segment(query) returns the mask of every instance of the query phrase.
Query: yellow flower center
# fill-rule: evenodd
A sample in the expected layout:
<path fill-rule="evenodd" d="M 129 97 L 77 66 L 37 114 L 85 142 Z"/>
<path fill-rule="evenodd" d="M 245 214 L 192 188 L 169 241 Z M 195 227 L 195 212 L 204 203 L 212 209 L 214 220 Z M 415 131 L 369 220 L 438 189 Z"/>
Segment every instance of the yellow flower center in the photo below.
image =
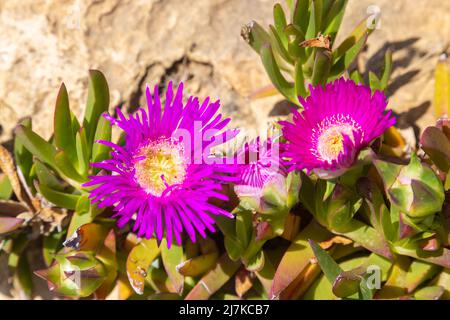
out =
<path fill-rule="evenodd" d="M 164 139 L 147 145 L 141 148 L 136 156 L 143 158 L 136 162 L 134 166 L 135 170 L 135 177 L 140 186 L 148 193 L 159 196 L 171 185 L 178 184 L 183 182 L 186 174 L 186 162 L 183 153 L 183 148 L 181 144 L 175 143 L 169 139 Z"/>
<path fill-rule="evenodd" d="M 322 159 L 330 161 L 338 158 L 339 154 L 343 151 L 344 147 L 343 146 L 343 136 L 340 131 L 338 127 L 334 127 L 327 130 L 319 137 L 318 144 L 318 151 Z"/>

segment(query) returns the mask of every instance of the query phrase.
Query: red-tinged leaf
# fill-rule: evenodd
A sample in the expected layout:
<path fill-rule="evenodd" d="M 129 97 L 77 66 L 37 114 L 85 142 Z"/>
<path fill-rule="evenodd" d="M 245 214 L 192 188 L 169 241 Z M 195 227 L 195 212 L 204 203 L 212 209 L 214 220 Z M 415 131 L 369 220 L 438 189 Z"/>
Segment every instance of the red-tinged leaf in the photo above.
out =
<path fill-rule="evenodd" d="M 96 290 L 95 294 L 98 299 L 105 299 L 112 289 L 118 273 L 118 267 L 116 255 L 116 239 L 115 234 L 113 229 L 111 229 L 106 237 L 104 241 L 103 246 L 97 254 L 97 258 L 102 261 L 106 268 L 107 275 L 105 280 L 101 286 Z"/>
<path fill-rule="evenodd" d="M 271 299 L 278 297 L 282 291 L 288 287 L 303 271 L 308 266 L 310 261 L 314 256 L 313 252 L 308 243 L 308 239 L 313 239 L 314 241 L 321 242 L 330 238 L 330 233 L 315 222 L 311 222 L 295 239 L 284 255 L 278 267 L 274 277 L 271 291 L 269 297 Z"/>
<path fill-rule="evenodd" d="M 408 271 L 406 275 L 405 283 L 405 287 L 408 293 L 412 293 L 417 287 L 426 281 L 432 278 L 441 268 L 437 266 L 430 263 L 424 262 L 418 260 L 414 260 L 409 267 Z"/>
<path fill-rule="evenodd" d="M 18 229 L 23 223 L 24 221 L 25 220 L 11 217 L 0 217 L 0 234 L 3 234 L 11 232 Z"/>
<path fill-rule="evenodd" d="M 427 127 L 420 138 L 420 142 L 423 149 L 431 159 L 441 171 L 446 172 L 450 170 L 450 141 L 443 132 L 436 127 Z"/>
<path fill-rule="evenodd" d="M 216 243 L 210 238 L 200 240 L 201 255 L 193 257 L 184 261 L 176 267 L 177 271 L 184 276 L 196 277 L 205 273 L 214 267 L 218 259 L 219 253 Z"/>
<path fill-rule="evenodd" d="M 235 290 L 238 297 L 241 298 L 252 288 L 253 284 L 253 279 L 250 272 L 245 269 L 246 268 L 242 268 L 236 273 L 235 280 Z"/>
<path fill-rule="evenodd" d="M 250 94 L 249 98 L 253 100 L 264 98 L 277 95 L 278 94 L 279 94 L 278 90 L 275 88 L 273 84 L 271 84 L 256 90 Z"/>
<path fill-rule="evenodd" d="M 405 284 L 407 272 L 411 263 L 410 258 L 403 256 L 397 256 L 394 264 L 387 281 L 383 288 L 375 294 L 375 298 L 382 299 L 389 299 L 398 298 L 404 296 L 406 292 Z"/>
<path fill-rule="evenodd" d="M 27 206 L 22 203 L 14 201 L 8 200 L 0 200 L 0 215 L 5 216 L 11 217 L 15 217 L 20 214 L 28 211 L 29 209 Z"/>
<path fill-rule="evenodd" d="M 72 248 L 77 250 L 98 252 L 103 246 L 105 238 L 108 233 L 110 226 L 101 224 L 93 223 L 89 223 L 83 225 L 76 230 L 74 234 L 73 234 L 64 242 L 64 246 Z"/>
<path fill-rule="evenodd" d="M 116 282 L 115 286 L 111 292 L 106 298 L 106 300 L 126 300 L 131 296 L 132 296 L 134 292 L 132 287 L 131 287 L 127 278 L 125 277 L 119 276 L 118 280 Z"/>

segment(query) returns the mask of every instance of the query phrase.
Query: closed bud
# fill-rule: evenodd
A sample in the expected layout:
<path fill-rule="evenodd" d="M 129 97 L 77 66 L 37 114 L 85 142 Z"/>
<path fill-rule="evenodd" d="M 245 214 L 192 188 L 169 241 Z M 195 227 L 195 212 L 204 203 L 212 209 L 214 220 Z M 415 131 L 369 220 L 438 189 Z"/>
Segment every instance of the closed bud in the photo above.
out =
<path fill-rule="evenodd" d="M 445 199 L 443 185 L 432 169 L 421 163 L 417 156 L 413 154 L 409 164 L 405 166 L 398 165 L 378 160 L 374 162 L 383 180 L 387 194 L 392 206 L 417 222 L 417 219 L 423 219 L 440 211 Z"/>

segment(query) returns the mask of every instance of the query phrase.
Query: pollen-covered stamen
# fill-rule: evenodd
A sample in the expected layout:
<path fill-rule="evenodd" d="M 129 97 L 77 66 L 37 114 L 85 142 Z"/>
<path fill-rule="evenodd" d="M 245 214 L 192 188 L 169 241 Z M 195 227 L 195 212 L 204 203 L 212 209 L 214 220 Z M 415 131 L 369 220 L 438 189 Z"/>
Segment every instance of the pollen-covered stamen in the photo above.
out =
<path fill-rule="evenodd" d="M 183 183 L 186 173 L 186 161 L 182 144 L 176 142 L 170 139 L 162 139 L 148 144 L 140 149 L 136 156 L 139 160 L 134 164 L 135 172 L 135 177 L 140 186 L 148 193 L 157 196 L 161 196 L 166 189 L 172 185 Z"/>
<path fill-rule="evenodd" d="M 318 125 L 318 127 L 313 129 L 313 140 L 315 140 L 315 147 L 312 151 L 316 156 L 322 160 L 330 162 L 338 159 L 340 153 L 344 151 L 344 135 L 349 137 L 354 142 L 354 138 L 353 131 L 361 131 L 361 126 L 348 116 L 339 114 L 325 119 Z"/>

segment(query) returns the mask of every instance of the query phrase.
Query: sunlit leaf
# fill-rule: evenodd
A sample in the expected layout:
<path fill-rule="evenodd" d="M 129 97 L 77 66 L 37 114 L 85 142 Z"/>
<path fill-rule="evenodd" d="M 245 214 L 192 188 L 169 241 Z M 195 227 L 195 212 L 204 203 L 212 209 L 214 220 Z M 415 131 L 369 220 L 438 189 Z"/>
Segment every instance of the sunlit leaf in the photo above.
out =
<path fill-rule="evenodd" d="M 216 292 L 229 280 L 230 280 L 237 271 L 241 264 L 240 262 L 234 262 L 228 258 L 227 254 L 223 254 L 219 259 L 217 263 L 215 268 L 210 271 L 200 279 L 196 286 L 189 292 L 185 298 L 185 300 L 205 300 L 212 296 Z"/>
<path fill-rule="evenodd" d="M 159 256 L 160 252 L 156 239 L 150 239 L 148 240 L 144 239 L 136 246 L 132 249 L 128 256 L 126 264 L 126 268 L 129 281 L 132 287 L 137 294 L 143 294 L 144 291 L 145 279 L 147 275 L 147 271 L 149 267 L 155 258 Z"/>
<path fill-rule="evenodd" d="M 73 136 L 72 125 L 71 112 L 69 106 L 69 100 L 67 91 L 65 86 L 63 82 L 60 88 L 56 102 L 55 110 L 54 115 L 54 142 L 57 148 L 66 152 L 71 161 L 76 161 L 76 153 L 74 135 Z"/>
<path fill-rule="evenodd" d="M 96 70 L 89 70 L 89 82 L 88 95 L 86 109 L 83 123 L 86 131 L 86 138 L 89 148 L 92 146 L 95 133 L 98 123 L 100 117 L 103 112 L 107 112 L 109 107 L 109 90 L 107 82 L 105 77 L 100 71 Z"/>
<path fill-rule="evenodd" d="M 169 250 L 167 247 L 166 239 L 162 239 L 160 248 L 161 250 L 161 255 L 164 267 L 170 279 L 175 290 L 175 293 L 182 294 L 184 286 L 184 276 L 178 272 L 177 267 L 182 263 L 183 259 L 183 248 L 176 244 L 172 244 Z"/>

